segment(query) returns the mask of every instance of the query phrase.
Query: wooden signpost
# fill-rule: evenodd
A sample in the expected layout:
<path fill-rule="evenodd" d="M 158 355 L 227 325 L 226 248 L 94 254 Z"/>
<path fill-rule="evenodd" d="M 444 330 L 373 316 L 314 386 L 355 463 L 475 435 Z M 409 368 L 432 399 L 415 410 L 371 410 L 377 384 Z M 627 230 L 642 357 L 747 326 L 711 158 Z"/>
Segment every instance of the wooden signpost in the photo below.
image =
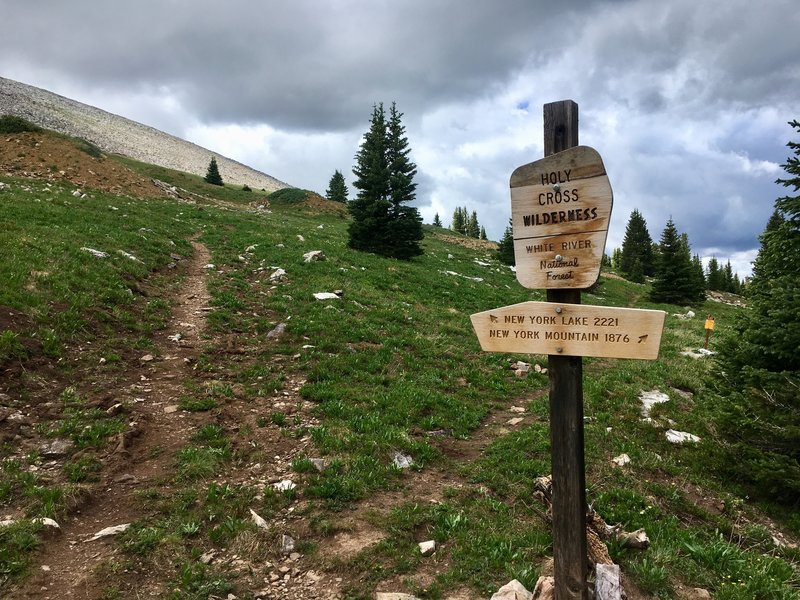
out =
<path fill-rule="evenodd" d="M 482 348 L 487 351 L 548 354 L 551 444 L 553 545 L 556 600 L 586 600 L 587 551 L 582 378 L 582 356 L 657 359 L 665 312 L 581 305 L 581 289 L 593 285 L 598 278 L 610 219 L 613 196 L 601 157 L 591 148 L 578 146 L 578 105 L 571 100 L 544 104 L 544 159 L 517 168 L 511 176 L 512 224 L 518 280 L 525 288 L 547 289 L 547 302 L 526 302 L 474 314 L 471 319 Z"/>
<path fill-rule="evenodd" d="M 613 198 L 610 184 L 600 155 L 591 147 L 577 146 L 515 169 L 511 177 L 512 228 L 513 232 L 517 278 L 523 286 L 536 289 L 553 288 L 586 288 L 595 283 L 598 277 L 609 225 Z"/>
<path fill-rule="evenodd" d="M 572 356 L 586 356 L 641 359 L 657 359 L 665 313 L 657 310 L 635 310 L 620 308 L 544 302 L 526 302 L 471 315 L 471 319 L 483 350 L 497 352 L 512 352 Z"/>

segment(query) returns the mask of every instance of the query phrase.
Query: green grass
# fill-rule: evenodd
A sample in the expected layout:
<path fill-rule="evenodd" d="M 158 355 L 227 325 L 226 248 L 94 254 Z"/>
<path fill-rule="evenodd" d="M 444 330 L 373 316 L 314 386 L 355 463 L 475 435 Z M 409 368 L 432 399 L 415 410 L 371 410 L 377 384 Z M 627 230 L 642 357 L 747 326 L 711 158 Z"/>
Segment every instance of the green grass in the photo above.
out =
<path fill-rule="evenodd" d="M 75 344 L 91 341 L 91 359 L 107 358 L 104 369 L 117 369 L 129 359 L 129 348 L 149 349 L 170 308 L 160 296 L 140 294 L 142 284 L 163 290 L 178 284 L 165 269 L 173 252 L 189 255 L 188 238 L 196 232 L 212 253 L 210 330 L 180 402 L 185 410 L 207 413 L 185 416 L 210 419 L 177 454 L 168 481 L 140 499 L 149 516 L 120 538 L 127 554 L 141 561 L 166 556 L 173 570 L 165 575 L 177 599 L 227 594 L 235 583 L 197 562 L 199 550 L 232 546 L 254 534 L 249 508 L 271 520 L 300 505 L 311 522 L 310 544 L 335 532 L 339 518 L 383 490 L 398 490 L 434 469 L 462 487 L 445 491 L 440 505 L 409 499 L 372 519 L 387 538 L 342 568 L 352 597 L 370 597 L 380 580 L 408 578 L 408 592 L 439 599 L 449 588 L 466 586 L 484 597 L 514 576 L 532 588 L 542 561 L 552 553 L 549 529 L 531 492 L 534 477 L 550 472 L 547 376 L 514 377 L 509 360 L 545 363 L 543 357 L 481 352 L 468 315 L 528 300 L 544 300 L 544 293 L 521 288 L 510 271 L 489 255 L 442 241 L 428 227 L 423 256 L 404 262 L 353 252 L 346 247 L 346 218 L 332 214 L 312 215 L 275 202 L 272 214 L 230 210 L 228 203 L 252 203 L 261 193 L 209 186 L 199 177 L 134 164 L 149 175 L 226 204 L 189 205 L 160 200 L 134 200 L 93 193 L 78 204 L 68 187 L 5 178 L 13 191 L 0 193 L 0 251 L 6 259 L 0 265 L 0 304 L 24 314 L 18 326 L 0 334 L 0 362 L 24 362 L 43 355 L 64 370 Z M 717 325 L 711 346 L 728 331 L 737 308 L 708 302 L 689 321 L 668 316 L 657 362 L 584 358 L 584 409 L 588 499 L 601 516 L 630 530 L 643 527 L 653 543 L 646 552 L 610 545 L 611 554 L 640 589 L 659 598 L 674 598 L 678 585 L 707 588 L 716 599 L 797 598 L 799 551 L 772 545 L 772 531 L 800 536 L 800 520 L 790 508 L 751 502 L 737 483 L 717 475 L 727 457 L 713 421 L 719 410 L 708 360 L 691 360 L 679 352 L 703 346 L 703 315 L 713 312 Z M 0 505 L 26 508 L 31 516 L 58 513 L 65 505 L 71 489 L 48 485 L 18 456 L 4 461 Z M 310 441 L 291 462 L 298 488 L 291 492 L 229 482 L 228 474 L 273 456 L 259 436 L 276 432 Z M 96 412 L 75 391 L 61 397 L 61 416 L 42 429 L 88 448 L 99 446 L 125 424 Z M 470 463 L 448 458 L 447 444 L 469 443 L 491 412 L 515 404 L 529 410 L 527 424 L 486 442 Z M 686 312 L 686 307 L 649 304 L 646 286 L 604 277 L 583 303 Z M 424 566 L 415 549 L 422 538 L 440 541 L 440 569 L 426 589 L 415 589 L 412 575 Z M 640 421 L 639 391 L 655 389 L 668 393 L 670 401 L 652 411 L 659 427 Z M 294 407 L 273 407 L 273 400 L 297 388 L 315 424 L 302 426 Z M 96 463 L 81 459 L 69 462 L 63 475 L 72 483 L 92 480 Z M 666 426 L 700 435 L 700 444 L 675 447 L 663 438 Z M 411 455 L 416 465 L 409 471 L 396 470 L 391 459 L 396 451 Z M 343 298 L 319 303 L 313 293 L 343 289 Z M 276 284 L 268 280 L 275 266 L 287 270 L 288 282 Z M 303 253 L 322 249 L 328 260 L 305 264 Z M 625 451 L 633 461 L 625 468 L 614 467 L 609 460 Z M 14 561 L 25 563 L 25 535 L 20 534 Z M 276 341 L 265 336 L 278 323 L 286 323 L 286 332 Z M 319 474 L 307 458 L 326 457 L 328 467 Z M 110 253 L 99 260 L 79 248 L 86 246 Z M 234 430 L 224 419 L 243 406 Z M 142 263 L 125 258 L 117 250 L 132 252 Z M 446 441 L 428 434 L 446 430 Z"/>

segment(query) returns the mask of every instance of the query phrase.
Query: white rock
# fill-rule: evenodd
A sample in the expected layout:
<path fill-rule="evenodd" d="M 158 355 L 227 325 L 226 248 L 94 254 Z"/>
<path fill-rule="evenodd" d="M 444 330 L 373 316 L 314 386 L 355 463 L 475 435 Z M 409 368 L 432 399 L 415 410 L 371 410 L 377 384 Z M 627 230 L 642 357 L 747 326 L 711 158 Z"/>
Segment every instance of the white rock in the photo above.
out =
<path fill-rule="evenodd" d="M 142 263 L 142 261 L 133 255 L 123 250 L 118 250 L 117 253 L 135 262 Z"/>
<path fill-rule="evenodd" d="M 285 270 L 281 268 L 278 268 L 270 275 L 269 280 L 276 283 L 285 281 L 287 277 L 287 274 Z"/>
<path fill-rule="evenodd" d="M 61 531 L 59 524 L 54 520 L 50 518 L 45 517 L 36 518 L 32 519 L 32 522 L 41 524 L 43 527 L 47 527 L 57 531 Z"/>
<path fill-rule="evenodd" d="M 517 361 L 512 363 L 510 367 L 511 369 L 516 371 L 518 370 L 526 372 L 530 371 L 531 367 L 530 364 L 522 361 Z"/>
<path fill-rule="evenodd" d="M 318 472 L 323 472 L 327 467 L 327 460 L 320 458 L 311 458 L 310 461 L 314 467 Z"/>
<path fill-rule="evenodd" d="M 420 552 L 423 556 L 428 556 L 432 554 L 436 551 L 437 546 L 435 540 L 427 540 L 429 541 L 420 542 L 418 545 Z"/>
<path fill-rule="evenodd" d="M 275 339 L 281 336 L 285 332 L 286 324 L 284 323 L 280 323 L 265 336 L 269 339 Z"/>
<path fill-rule="evenodd" d="M 250 509 L 251 518 L 254 523 L 258 527 L 262 529 L 269 529 L 269 526 L 265 519 L 264 519 L 254 511 L 255 510 Z"/>
<path fill-rule="evenodd" d="M 507 420 L 507 424 L 511 426 L 515 426 L 524 421 L 524 417 L 517 417 Z"/>
<path fill-rule="evenodd" d="M 616 457 L 611 460 L 612 463 L 618 466 L 624 466 L 631 462 L 630 456 L 624 453 Z"/>
<path fill-rule="evenodd" d="M 509 408 L 509 412 L 521 414 L 525 412 L 526 409 L 523 407 L 513 406 Z"/>
<path fill-rule="evenodd" d="M 622 596 L 622 589 L 620 579 L 620 569 L 618 565 L 614 564 L 597 564 L 595 570 L 596 574 L 595 593 L 596 600 L 621 600 Z"/>
<path fill-rule="evenodd" d="M 245 250 L 245 253 L 249 253 L 254 251 L 257 248 L 258 244 L 248 246 Z"/>
<path fill-rule="evenodd" d="M 329 300 L 340 299 L 340 296 L 334 293 L 328 292 L 320 292 L 318 293 L 314 293 L 313 295 L 316 300 Z"/>
<path fill-rule="evenodd" d="M 395 452 L 392 457 L 392 461 L 395 467 L 399 469 L 406 469 L 410 468 L 414 464 L 411 456 L 404 454 L 400 452 Z"/>
<path fill-rule="evenodd" d="M 214 269 L 217 267 L 212 263 L 207 263 L 203 268 L 209 270 Z"/>
<path fill-rule="evenodd" d="M 650 391 L 642 391 L 639 395 L 639 399 L 642 403 L 642 407 L 641 412 L 642 418 L 646 419 L 650 418 L 650 412 L 653 407 L 658 404 L 668 402 L 670 397 L 666 394 L 657 390 L 652 390 Z"/>
<path fill-rule="evenodd" d="M 524 587 L 519 581 L 515 579 L 500 588 L 496 593 L 492 595 L 491 600 L 533 600 L 533 594 Z"/>
<path fill-rule="evenodd" d="M 326 256 L 324 254 L 321 250 L 316 250 L 305 253 L 303 256 L 304 260 L 306 263 L 318 261 L 322 261 L 326 260 Z"/>
<path fill-rule="evenodd" d="M 108 253 L 87 247 L 81 247 L 80 249 L 83 251 L 89 252 L 89 253 L 98 258 L 106 258 L 109 256 Z"/>
<path fill-rule="evenodd" d="M 295 540 L 289 535 L 283 534 L 281 540 L 281 553 L 285 556 L 292 554 L 294 552 L 296 544 Z"/>
<path fill-rule="evenodd" d="M 120 525 L 107 527 L 101 530 L 96 533 L 85 541 L 89 542 L 94 541 L 103 538 L 117 535 L 125 531 L 130 527 L 130 523 L 125 524 Z"/>
<path fill-rule="evenodd" d="M 700 438 L 694 434 L 668 429 L 665 434 L 668 441 L 675 444 L 682 444 L 687 442 L 694 443 L 700 442 Z"/>
<path fill-rule="evenodd" d="M 300 242 L 304 242 L 305 240 L 304 236 L 300 234 L 297 234 L 297 238 Z"/>
<path fill-rule="evenodd" d="M 154 360 L 154 356 L 151 354 L 147 354 L 142 356 L 139 360 L 142 362 L 150 362 Z"/>
<path fill-rule="evenodd" d="M 287 480 L 282 480 L 273 484 L 273 488 L 277 491 L 282 492 L 292 490 L 296 488 L 296 484 L 290 480 L 286 479 Z"/>
<path fill-rule="evenodd" d="M 421 599 L 410 594 L 405 593 L 389 592 L 377 592 L 375 598 L 377 600 L 419 600 Z"/>

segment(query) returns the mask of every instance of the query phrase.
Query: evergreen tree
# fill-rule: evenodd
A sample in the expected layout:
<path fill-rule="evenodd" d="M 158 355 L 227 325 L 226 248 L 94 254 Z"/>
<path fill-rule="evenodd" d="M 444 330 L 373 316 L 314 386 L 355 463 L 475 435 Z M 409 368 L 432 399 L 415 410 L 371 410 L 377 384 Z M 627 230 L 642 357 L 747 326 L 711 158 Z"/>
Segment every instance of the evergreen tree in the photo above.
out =
<path fill-rule="evenodd" d="M 339 170 L 336 170 L 329 182 L 328 190 L 326 192 L 326 199 L 337 202 L 346 203 L 347 201 L 348 190 L 343 175 Z"/>
<path fill-rule="evenodd" d="M 662 235 L 660 243 L 660 259 L 656 268 L 655 277 L 649 298 L 654 302 L 660 302 L 676 304 L 695 303 L 702 299 L 704 292 L 704 285 L 699 288 L 696 268 L 693 264 L 687 237 L 679 235 L 673 221 L 669 219 Z"/>
<path fill-rule="evenodd" d="M 800 195 L 788 195 L 775 200 L 776 211 L 761 238 L 761 247 L 753 267 L 753 276 L 748 285 L 749 302 L 748 309 L 740 312 L 731 335 L 721 344 L 718 379 L 724 381 L 725 404 L 720 407 L 722 433 L 728 437 L 732 458 L 724 464 L 735 475 L 753 484 L 751 492 L 795 506 L 800 502 L 800 396 L 797 392 L 800 387 L 800 281 Z M 800 142 L 788 142 L 788 146 L 794 154 L 782 166 L 788 176 L 775 181 L 797 193 L 800 189 Z M 800 122 L 789 123 L 800 134 Z"/>
<path fill-rule="evenodd" d="M 478 222 L 477 215 L 476 211 L 473 211 L 470 216 L 467 222 L 466 233 L 467 236 L 477 239 L 480 237 L 480 227 Z"/>
<path fill-rule="evenodd" d="M 480 231 L 480 239 L 483 240 L 488 240 L 487 234 L 485 228 L 486 227 L 481 226 Z"/>
<path fill-rule="evenodd" d="M 386 135 L 387 139 L 386 147 L 389 172 L 389 198 L 395 211 L 399 214 L 401 208 L 416 198 L 415 192 L 417 185 L 414 181 L 417 171 L 416 165 L 409 158 L 410 150 L 405 128 L 402 123 L 403 114 L 397 110 L 395 101 L 391 106 Z"/>
<path fill-rule="evenodd" d="M 619 268 L 622 274 L 632 281 L 642 283 L 645 276 L 652 276 L 654 272 L 654 264 L 652 248 L 652 239 L 647 229 L 646 221 L 638 210 L 633 209 L 626 228 L 626 232 L 623 240 L 621 258 Z"/>
<path fill-rule="evenodd" d="M 707 283 L 702 263 L 699 255 L 695 254 L 692 258 L 693 280 L 698 301 L 703 301 L 706 297 L 705 291 L 707 288 Z"/>
<path fill-rule="evenodd" d="M 217 163 L 215 157 L 212 156 L 204 179 L 207 183 L 220 186 L 224 186 L 223 180 L 219 172 Z"/>
<path fill-rule="evenodd" d="M 622 252 L 621 248 L 615 248 L 612 252 L 611 262 L 611 266 L 615 269 L 619 271 L 622 258 Z"/>
<path fill-rule="evenodd" d="M 513 238 L 512 223 L 511 219 L 509 219 L 509 224 L 506 228 L 503 236 L 498 246 L 496 258 L 502 263 L 508 265 L 515 265 L 514 242 Z"/>
<path fill-rule="evenodd" d="M 433 226 L 441 228 L 442 227 L 442 223 L 437 211 L 434 217 L 433 224 Z"/>
<path fill-rule="evenodd" d="M 409 158 L 410 151 L 401 120 L 402 114 L 398 112 L 393 102 L 388 123 L 382 103 L 374 105 L 369 128 L 355 157 L 356 163 L 352 171 L 356 177 L 353 184 L 358 190 L 356 198 L 348 205 L 354 220 L 348 228 L 349 238 L 348 244 L 351 248 L 402 259 L 409 259 L 422 253 L 419 243 L 423 239 L 422 220 L 416 208 L 404 204 L 415 199 L 416 184 L 413 180 L 417 167 Z"/>
<path fill-rule="evenodd" d="M 734 292 L 734 275 L 730 261 L 728 260 L 723 270 L 723 291 L 728 292 Z"/>
<path fill-rule="evenodd" d="M 466 208 L 457 207 L 454 211 L 451 223 L 451 230 L 462 234 L 466 234 L 467 217 Z"/>
<path fill-rule="evenodd" d="M 709 261 L 707 275 L 707 289 L 715 291 L 721 291 L 723 286 L 723 277 L 716 257 L 712 256 Z"/>

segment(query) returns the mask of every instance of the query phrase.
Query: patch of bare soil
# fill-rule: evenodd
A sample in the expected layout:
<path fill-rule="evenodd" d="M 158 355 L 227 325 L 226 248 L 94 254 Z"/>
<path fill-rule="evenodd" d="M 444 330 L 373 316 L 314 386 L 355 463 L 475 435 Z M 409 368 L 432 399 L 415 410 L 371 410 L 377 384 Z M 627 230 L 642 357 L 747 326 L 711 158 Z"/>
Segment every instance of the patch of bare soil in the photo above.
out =
<path fill-rule="evenodd" d="M 452 234 L 448 234 L 441 231 L 436 231 L 433 235 L 449 243 L 458 245 L 476 250 L 489 251 L 496 251 L 498 247 L 498 243 L 487 240 L 483 240 Z"/>
<path fill-rule="evenodd" d="M 124 194 L 140 197 L 153 197 L 164 196 L 165 192 L 149 179 L 102 155 L 87 145 L 85 149 L 80 149 L 76 142 L 48 132 L 27 132 L 21 133 L 0 135 L 0 172 L 10 176 L 34 178 L 53 181 L 67 181 L 81 187 L 87 187 L 119 194 Z"/>
<path fill-rule="evenodd" d="M 9 598 L 99 598 L 108 583 L 101 580 L 102 566 L 109 563 L 119 551 L 112 537 L 91 541 L 92 535 L 106 528 L 130 523 L 143 517 L 137 493 L 158 485 L 173 469 L 175 454 L 186 442 L 201 416 L 176 410 L 186 379 L 193 378 L 192 365 L 199 351 L 200 334 L 204 327 L 206 305 L 210 297 L 207 291 L 203 266 L 209 262 L 209 253 L 203 245 L 193 242 L 195 252 L 187 267 L 184 284 L 175 299 L 176 305 L 168 326 L 157 341 L 156 352 L 143 356 L 138 367 L 113 377 L 108 384 L 118 410 L 126 412 L 129 429 L 118 436 L 105 458 L 101 482 L 87 491 L 83 505 L 60 523 L 62 533 L 47 539 L 38 557 L 34 575 L 10 593 Z"/>

